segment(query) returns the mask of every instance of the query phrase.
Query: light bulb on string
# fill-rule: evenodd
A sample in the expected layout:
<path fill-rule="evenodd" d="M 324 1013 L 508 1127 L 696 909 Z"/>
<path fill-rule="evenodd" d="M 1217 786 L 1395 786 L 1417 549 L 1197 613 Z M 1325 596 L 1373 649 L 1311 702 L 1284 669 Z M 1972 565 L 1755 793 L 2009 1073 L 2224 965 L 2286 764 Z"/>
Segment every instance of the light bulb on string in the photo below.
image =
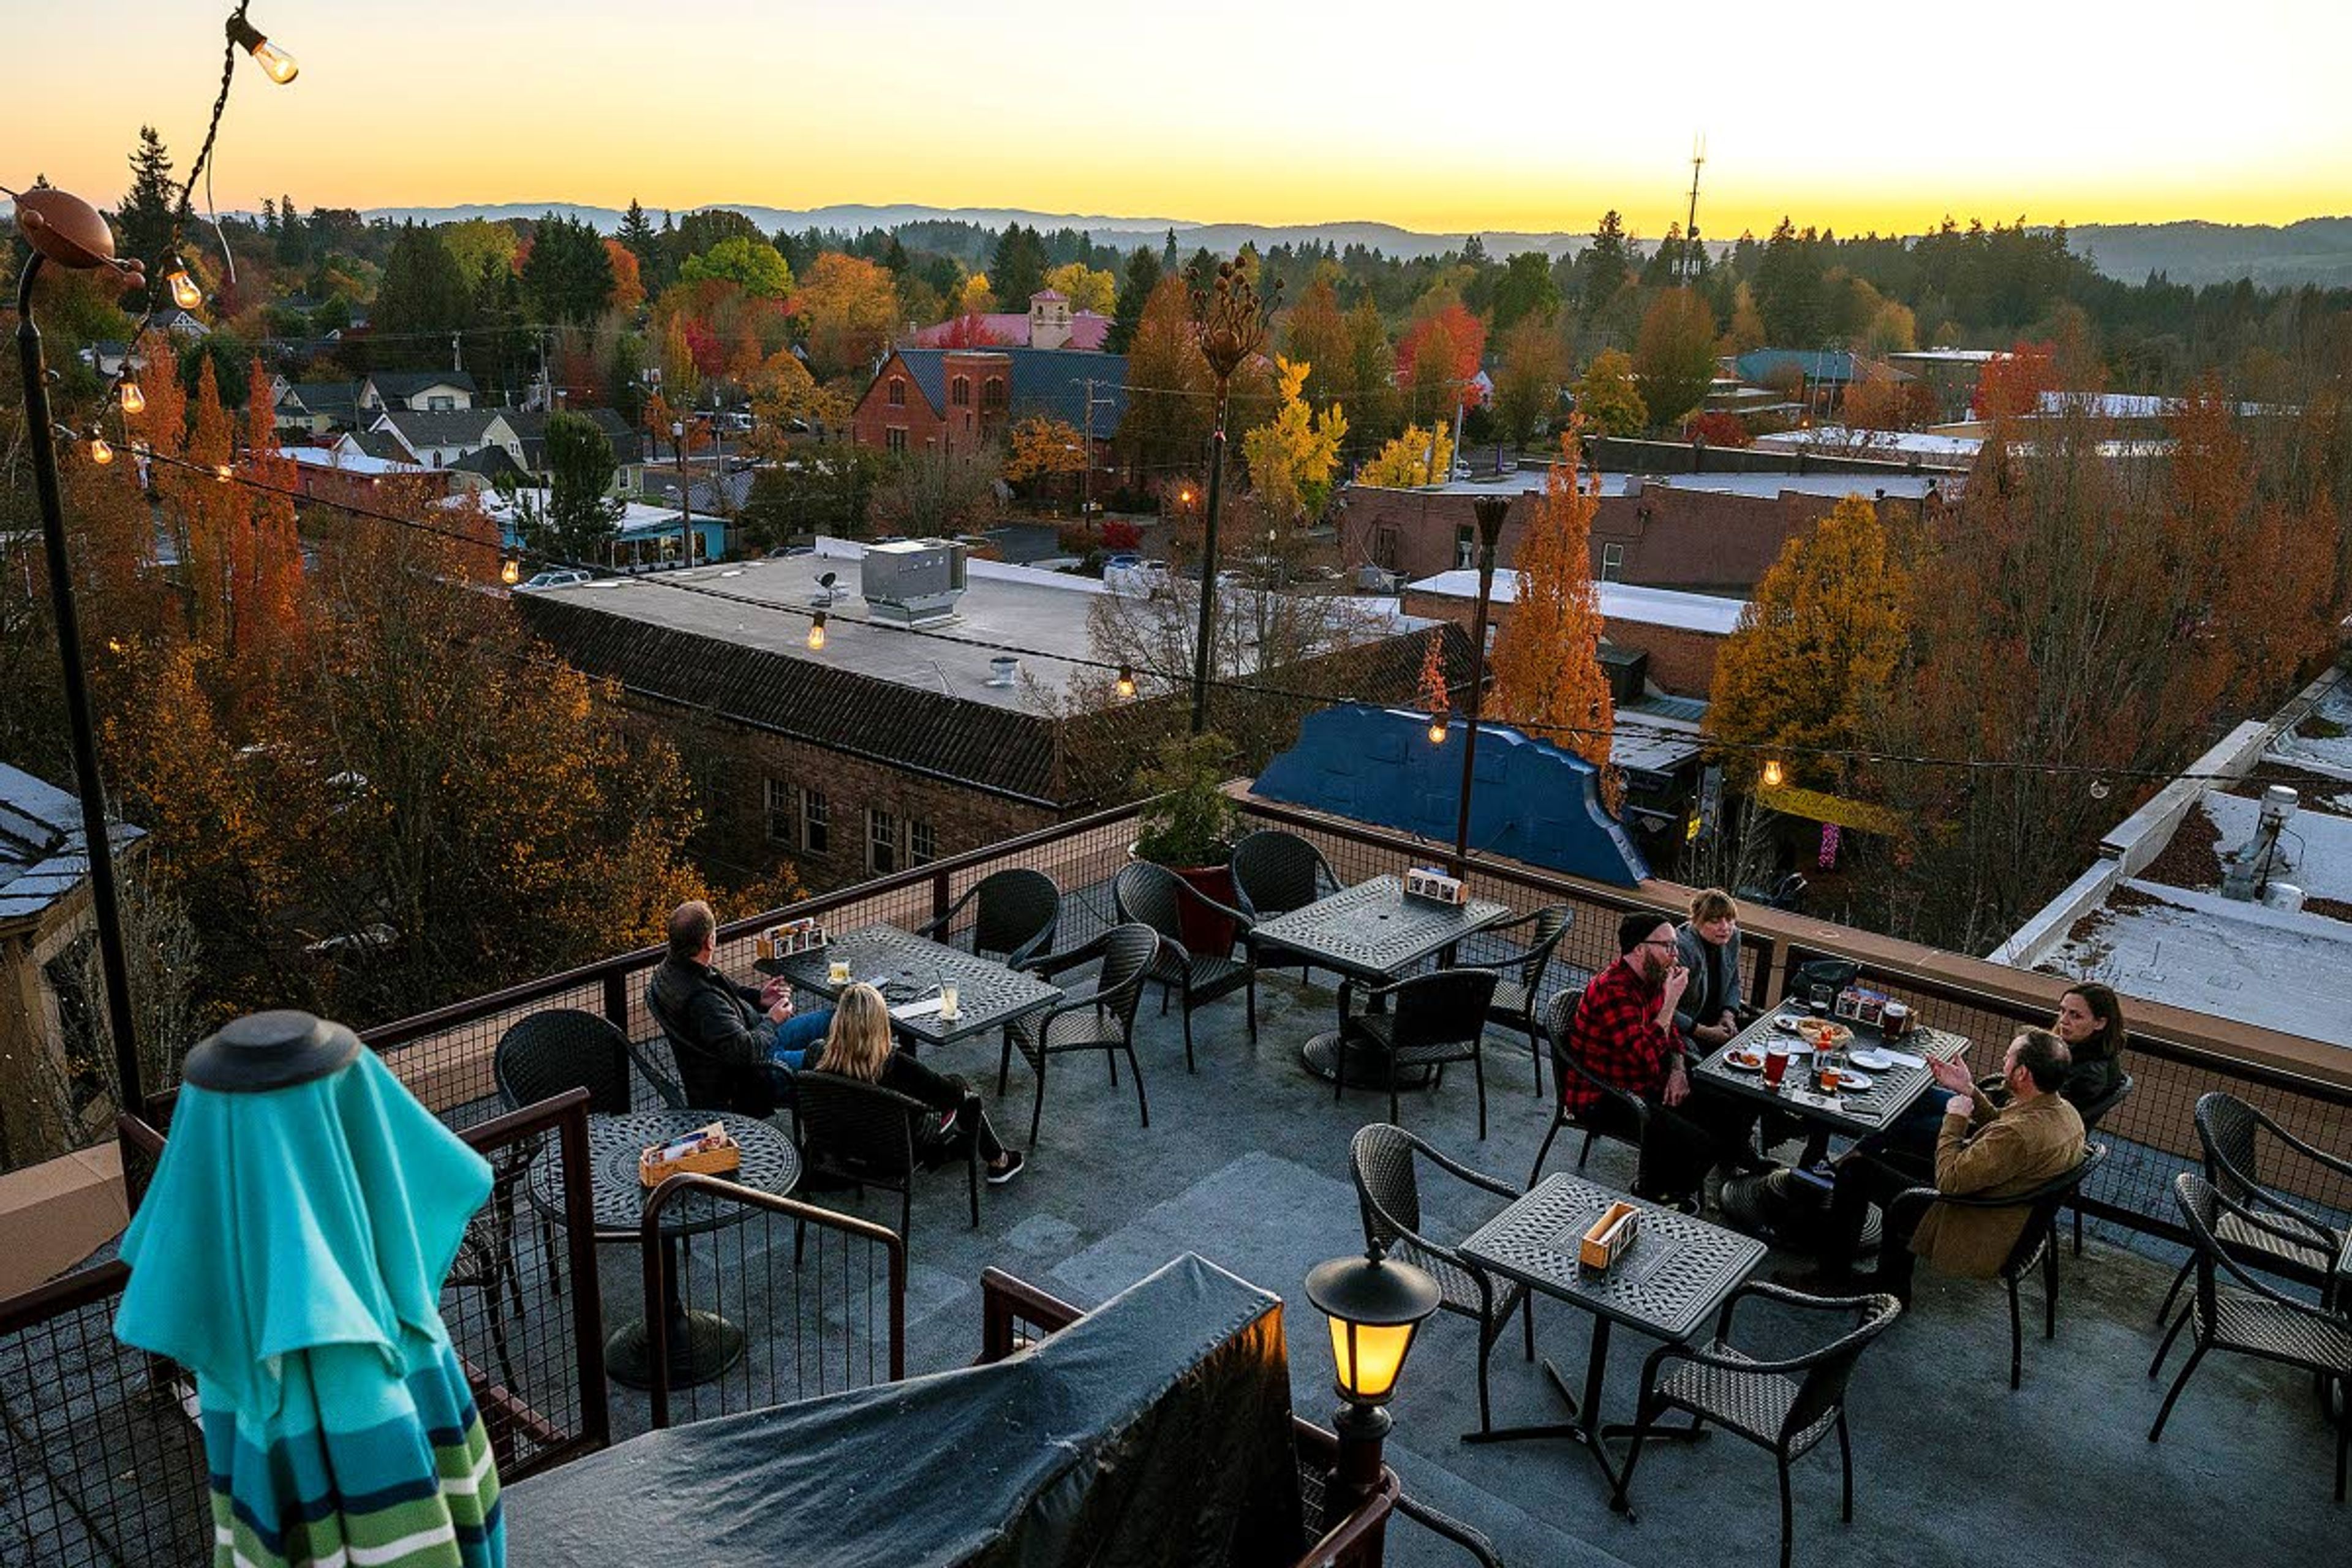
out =
<path fill-rule="evenodd" d="M 824 610 L 820 609 L 814 612 L 813 619 L 806 636 L 806 647 L 813 651 L 820 651 L 825 647 L 827 614 Z"/>
<path fill-rule="evenodd" d="M 1138 690 L 1136 679 L 1130 667 L 1123 664 L 1119 668 L 1115 685 L 1116 695 L 1122 700 L 1131 700 L 1136 697 Z"/>
<path fill-rule="evenodd" d="M 280 85 L 291 82 L 299 73 L 299 64 L 291 54 L 273 45 L 240 14 L 228 17 L 226 30 L 231 40 L 249 52 L 271 79 Z"/>
<path fill-rule="evenodd" d="M 1433 712 L 1428 728 L 1428 738 L 1433 745 L 1443 745 L 1448 737 L 1450 711 Z"/>
<path fill-rule="evenodd" d="M 119 404 L 121 413 L 127 416 L 134 416 L 143 412 L 147 403 L 142 391 L 135 381 L 125 378 L 119 387 Z"/>
<path fill-rule="evenodd" d="M 2094 800 L 2105 800 L 2110 795 L 2110 788 L 2104 779 L 2095 778 L 2090 784 L 2088 793 Z"/>
<path fill-rule="evenodd" d="M 89 455 L 93 462 L 100 466 L 110 465 L 114 459 L 114 450 L 100 433 L 93 432 L 89 438 Z"/>
<path fill-rule="evenodd" d="M 213 471 L 215 481 L 224 484 L 230 482 L 233 471 L 231 466 L 227 464 L 215 465 Z"/>
<path fill-rule="evenodd" d="M 175 260 L 165 279 L 174 303 L 183 310 L 195 310 L 203 301 L 202 291 L 184 264 Z"/>
<path fill-rule="evenodd" d="M 1780 760 L 1777 758 L 1768 758 L 1764 764 L 1762 772 L 1762 782 L 1769 787 L 1779 788 L 1784 784 L 1786 776 L 1785 769 Z"/>
<path fill-rule="evenodd" d="M 517 557 L 506 556 L 502 563 L 500 575 L 503 584 L 510 587 L 520 582 L 520 565 Z"/>

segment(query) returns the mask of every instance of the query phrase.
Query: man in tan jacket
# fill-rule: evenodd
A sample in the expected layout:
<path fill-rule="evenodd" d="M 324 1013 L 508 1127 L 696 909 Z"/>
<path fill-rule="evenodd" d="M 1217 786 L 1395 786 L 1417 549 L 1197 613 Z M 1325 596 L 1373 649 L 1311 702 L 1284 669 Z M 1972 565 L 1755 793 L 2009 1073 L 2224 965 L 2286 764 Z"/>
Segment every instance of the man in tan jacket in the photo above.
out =
<path fill-rule="evenodd" d="M 2029 1027 L 2014 1038 L 2004 1056 L 2002 1078 L 2008 1099 L 1999 1106 L 1971 1080 L 1964 1064 L 1929 1060 L 1937 1084 L 1950 1092 L 1933 1151 L 1933 1185 L 1955 1196 L 2002 1197 L 2022 1194 L 2070 1170 L 2083 1156 L 2085 1129 L 2076 1110 L 2058 1094 L 2071 1066 L 2065 1043 L 2048 1030 Z M 2024 1208 L 1976 1209 L 1930 1204 L 1923 1215 L 1916 1204 L 1890 1210 L 1877 1273 L 1852 1274 L 1847 1266 L 1867 1203 L 1874 1197 L 1884 1207 L 1905 1187 L 1925 1184 L 1926 1170 L 1914 1170 L 1897 1151 L 1864 1145 L 1840 1163 L 1832 1202 L 1831 1243 L 1820 1269 L 1804 1283 L 1823 1289 L 1878 1289 L 1908 1301 L 1915 1254 L 1951 1275 L 1988 1278 L 1997 1274 L 2030 1216 Z"/>

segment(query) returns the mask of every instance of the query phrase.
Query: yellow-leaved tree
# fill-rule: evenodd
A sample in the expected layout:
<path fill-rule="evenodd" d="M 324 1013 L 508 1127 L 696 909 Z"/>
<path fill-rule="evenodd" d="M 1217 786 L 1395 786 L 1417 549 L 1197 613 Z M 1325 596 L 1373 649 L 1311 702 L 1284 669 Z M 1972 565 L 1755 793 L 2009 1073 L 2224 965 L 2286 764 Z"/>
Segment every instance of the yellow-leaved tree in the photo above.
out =
<path fill-rule="evenodd" d="M 1580 482 L 1578 427 L 1561 436 L 1559 456 L 1547 471 L 1545 494 L 1517 545 L 1516 595 L 1508 619 L 1496 636 L 1490 661 L 1496 685 L 1489 712 L 1536 737 L 1581 756 L 1601 772 L 1603 802 L 1613 813 L 1622 792 L 1610 766 L 1610 731 L 1613 727 L 1613 702 L 1597 656 L 1604 624 L 1590 567 L 1590 530 L 1599 501 L 1597 474 L 1590 487 Z"/>
<path fill-rule="evenodd" d="M 1244 433 L 1242 444 L 1251 483 L 1269 516 L 1285 523 L 1318 519 L 1328 500 L 1348 425 L 1341 406 L 1335 402 L 1315 416 L 1302 395 L 1311 365 L 1278 357 L 1279 402 L 1274 419 Z"/>
<path fill-rule="evenodd" d="M 1849 494 L 1808 534 L 1791 540 L 1759 584 L 1717 658 L 1709 716 L 1710 728 L 1720 739 L 1749 748 L 1738 771 L 1753 777 L 1773 748 L 1787 748 L 1781 760 L 1792 781 L 1831 788 L 1848 784 L 1852 770 L 1840 759 L 1817 753 L 1858 749 L 1866 738 L 1865 720 L 1888 694 L 1909 637 L 1908 584 L 1872 501 Z"/>
<path fill-rule="evenodd" d="M 1449 431 L 1441 424 L 1433 429 L 1411 425 L 1385 445 L 1357 474 L 1357 483 L 1380 488 L 1406 489 L 1444 482 L 1452 467 L 1454 452 Z"/>
<path fill-rule="evenodd" d="M 1577 415 L 1601 436 L 1634 436 L 1650 423 L 1651 414 L 1636 382 L 1633 359 L 1619 349 L 1608 349 L 1596 355 L 1572 390 Z"/>
<path fill-rule="evenodd" d="M 1008 435 L 1008 447 L 1001 473 L 1008 482 L 1018 483 L 1035 478 L 1082 472 L 1086 467 L 1085 437 L 1068 422 L 1034 415 L 1013 425 Z"/>
<path fill-rule="evenodd" d="M 1045 287 L 1063 292 L 1067 298 L 1073 312 L 1084 310 L 1108 315 L 1114 310 L 1118 279 L 1112 271 L 1089 268 L 1082 262 L 1074 261 L 1047 270 L 1045 276 Z"/>

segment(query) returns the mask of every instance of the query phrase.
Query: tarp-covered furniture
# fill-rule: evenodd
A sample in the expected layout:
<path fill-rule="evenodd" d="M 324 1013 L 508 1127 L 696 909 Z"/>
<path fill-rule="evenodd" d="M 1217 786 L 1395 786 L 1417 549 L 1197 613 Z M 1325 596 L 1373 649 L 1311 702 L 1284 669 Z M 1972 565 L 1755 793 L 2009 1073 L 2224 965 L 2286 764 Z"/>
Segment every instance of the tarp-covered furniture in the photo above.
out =
<path fill-rule="evenodd" d="M 1188 1254 L 1066 1329 L 1005 1361 L 650 1434 L 510 1488 L 504 1497 L 511 1568 L 712 1568 L 712 1564 L 896 1568 L 1223 1563 L 1240 1568 L 1290 1563 L 1305 1545 L 1279 1300 Z"/>

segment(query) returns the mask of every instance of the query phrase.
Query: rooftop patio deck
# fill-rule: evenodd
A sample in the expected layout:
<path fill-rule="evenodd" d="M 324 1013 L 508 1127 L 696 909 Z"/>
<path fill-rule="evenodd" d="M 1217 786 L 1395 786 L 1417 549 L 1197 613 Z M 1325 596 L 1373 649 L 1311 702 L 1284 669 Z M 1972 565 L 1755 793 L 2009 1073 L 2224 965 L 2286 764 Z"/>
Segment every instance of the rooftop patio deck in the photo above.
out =
<path fill-rule="evenodd" d="M 1795 1467 L 1796 1560 L 1804 1563 L 2034 1562 L 2101 1555 L 2151 1561 L 2325 1562 L 2341 1550 L 2346 1513 L 2330 1500 L 2332 1436 L 2304 1375 L 2224 1354 L 2206 1360 L 2158 1446 L 2145 1438 L 2165 1385 L 2147 1380 L 2157 1308 L 2182 1254 L 2160 1235 L 2168 1176 L 2193 1149 L 2185 1111 L 2203 1088 L 2226 1087 L 2267 1101 L 2319 1144 L 2342 1149 L 2347 1095 L 2258 1062 L 2232 1066 L 2160 1035 L 2140 1035 L 2129 1064 L 2142 1089 L 2101 1133 L 2117 1146 L 2092 1196 L 2089 1249 L 2063 1258 L 2057 1340 L 2038 1339 L 2039 1285 L 2027 1284 L 2023 1388 L 2006 1387 L 2006 1306 L 1999 1282 L 1945 1279 L 1922 1270 L 1915 1307 L 1862 1359 L 1852 1394 L 1857 1517 L 1840 1524 L 1835 1457 L 1823 1447 Z M 1351 1089 L 1342 1101 L 1300 1064 L 1298 1045 L 1332 1018 L 1328 974 L 1310 985 L 1275 974 L 1261 978 L 1259 1039 L 1250 1041 L 1239 994 L 1203 1007 L 1194 1024 L 1199 1071 L 1187 1074 L 1179 1020 L 1147 994 L 1137 1043 L 1151 1100 L 1151 1127 L 1139 1128 L 1133 1087 L 1084 1056 L 1055 1060 L 1030 1168 L 1007 1187 L 983 1189 L 982 1226 L 969 1228 L 961 1171 L 931 1173 L 917 1190 L 906 1277 L 906 1362 L 910 1375 L 968 1364 L 980 1349 L 980 1272 L 995 1266 L 1085 1306 L 1101 1301 L 1187 1250 L 1286 1297 L 1292 1388 L 1299 1414 L 1327 1422 L 1333 1405 L 1328 1337 L 1299 1288 L 1311 1265 L 1362 1245 L 1347 1148 L 1359 1126 L 1386 1118 L 1385 1093 Z M 1769 1563 L 1779 1521 L 1770 1456 L 1727 1436 L 1647 1454 L 1634 1479 L 1638 1525 L 1613 1515 L 1591 1462 L 1557 1441 L 1474 1447 L 1459 1439 L 1477 1426 L 1475 1326 L 1443 1313 L 1424 1331 L 1396 1401 L 1389 1458 L 1410 1494 L 1484 1531 L 1510 1563 Z M 493 1116 L 487 1052 L 514 1018 L 541 1006 L 581 1006 L 623 1021 L 640 1042 L 658 1037 L 642 1011 L 643 960 L 635 958 L 376 1033 L 388 1059 L 457 1126 Z M 1034 842 L 1002 858 L 919 873 L 823 900 L 836 931 L 877 921 L 912 925 L 998 864 L 1038 865 L 1065 887 L 1064 944 L 1100 928 L 1131 826 L 1111 820 Z M 1486 1036 L 1488 1137 L 1479 1141 L 1474 1077 L 1460 1065 L 1434 1090 L 1405 1093 L 1401 1121 L 1457 1159 L 1521 1185 L 1549 1120 L 1521 1037 L 1494 1030 Z M 1856 947 L 1866 965 L 1988 1058 L 2056 983 L 2021 973 L 2005 996 Z M 522 1394 L 551 1415 L 583 1403 L 553 1355 L 573 1297 L 551 1289 L 556 1259 L 524 1229 L 515 1252 L 523 1278 L 512 1329 Z M 786 1312 L 745 1277 L 792 1278 L 789 1224 L 757 1226 L 688 1252 L 687 1284 L 736 1303 L 760 1356 Z M 1498 871 L 1474 879 L 1523 910 L 1559 897 L 1579 910 L 1552 981 L 1570 984 L 1606 955 L 1615 911 L 1658 897 Z M 1000 1101 L 992 1039 L 936 1049 L 926 1059 L 980 1086 L 1007 1142 L 1025 1143 L 1032 1079 L 1018 1061 Z M 1557 1419 L 1555 1398 L 1511 1325 L 1492 1353 L 1496 1425 Z M 1538 1350 L 1572 1375 L 1582 1366 L 1592 1320 L 1565 1303 L 1538 1301 Z M 635 1247 L 596 1249 L 606 1325 L 641 1315 L 645 1298 Z M 1839 936 L 1817 925 L 1777 932 L 1759 921 L 1751 955 L 1774 976 Z M 1322 839 L 1346 880 L 1399 868 L 1411 847 L 1359 835 Z M 1646 1340 L 1625 1332 L 1613 1346 L 1605 1419 L 1630 1420 Z M 1428 1229 L 1463 1237 L 1499 1204 L 1426 1184 Z M 1461 1563 L 1457 1549 L 1402 1522 L 1390 1530 L 1391 1562 Z M 807 1202 L 895 1225 L 896 1196 L 818 1191 Z M 478 1296 L 456 1331 L 478 1367 L 495 1360 Z M 615 1440 L 649 1424 L 646 1396 L 611 1388 Z M 1598 1143 L 1586 1173 L 1622 1187 L 1633 1174 L 1625 1150 Z M 721 962 L 748 974 L 752 921 L 730 930 Z M 1576 1142 L 1564 1133 L 1546 1169 L 1572 1169 Z M 2305 1194 L 2342 1212 L 2345 1193 Z"/>

